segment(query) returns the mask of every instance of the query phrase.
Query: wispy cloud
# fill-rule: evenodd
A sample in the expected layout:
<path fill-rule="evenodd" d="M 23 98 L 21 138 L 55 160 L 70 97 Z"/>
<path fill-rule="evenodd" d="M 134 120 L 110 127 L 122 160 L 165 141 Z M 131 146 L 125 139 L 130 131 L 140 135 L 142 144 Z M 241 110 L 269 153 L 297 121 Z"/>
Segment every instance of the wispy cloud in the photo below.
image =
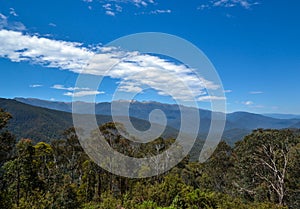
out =
<path fill-rule="evenodd" d="M 57 25 L 54 23 L 49 23 L 48 25 L 52 27 L 56 27 Z"/>
<path fill-rule="evenodd" d="M 263 94 L 265 92 L 259 91 L 253 91 L 249 92 L 249 94 Z"/>
<path fill-rule="evenodd" d="M 0 29 L 5 28 L 7 26 L 8 22 L 7 21 L 7 17 L 1 13 L 0 14 Z"/>
<path fill-rule="evenodd" d="M 177 64 L 153 55 L 141 54 L 136 51 L 131 52 L 125 51 L 112 47 L 98 47 L 96 52 L 92 49 L 84 47 L 81 43 L 53 40 L 35 35 L 24 35 L 20 32 L 4 30 L 0 30 L 0 57 L 7 58 L 14 62 L 26 61 L 46 67 L 57 68 L 74 72 L 88 74 L 98 76 L 106 76 L 120 80 L 119 90 L 126 92 L 136 92 L 146 87 L 150 87 L 157 91 L 159 95 L 171 95 L 176 99 L 189 101 L 195 98 L 199 101 L 203 101 L 208 99 L 215 100 L 225 99 L 224 98 L 212 97 L 207 97 L 207 90 L 217 90 L 221 87 L 202 77 L 197 77 L 192 70 L 181 64 Z M 77 89 L 74 87 L 67 87 L 60 85 L 54 85 L 52 88 L 70 91 L 78 91 L 74 93 L 70 92 L 65 93 L 67 96 L 74 95 L 90 94 L 93 89 Z"/>
<path fill-rule="evenodd" d="M 115 13 L 111 11 L 106 11 L 106 13 L 105 11 L 106 15 L 113 16 L 115 16 Z"/>
<path fill-rule="evenodd" d="M 76 97 L 81 97 L 93 95 L 103 94 L 105 92 L 101 91 L 94 91 L 88 90 L 90 91 L 84 91 L 68 92 L 64 93 L 65 96 Z"/>
<path fill-rule="evenodd" d="M 95 3 L 100 3 L 102 6 L 106 15 L 113 16 L 117 15 L 117 14 L 122 12 L 125 5 L 130 5 L 138 9 L 145 8 L 149 5 L 151 4 L 152 5 L 155 3 L 154 0 L 110 0 L 100 1 L 86 0 L 82 0 L 90 5 L 87 7 L 92 10 L 92 6 L 91 5 Z"/>
<path fill-rule="evenodd" d="M 211 8 L 212 7 L 208 4 L 203 4 L 197 7 L 198 10 L 203 10 Z"/>
<path fill-rule="evenodd" d="M 0 14 L 0 18 L 3 19 L 7 19 L 7 17 L 1 13 Z"/>
<path fill-rule="evenodd" d="M 146 10 L 146 7 L 147 9 L 149 5 L 156 5 L 154 1 L 155 0 L 107 0 L 105 1 L 97 1 L 97 3 L 101 2 L 100 3 L 106 15 L 111 16 L 115 16 L 120 13 L 123 12 L 125 7 L 131 6 L 135 8 L 138 12 L 133 13 L 137 15 L 148 14 L 170 14 L 172 11 L 169 9 L 164 9 Z M 90 5 L 87 8 L 92 9 L 91 5 L 95 3 L 95 1 L 91 0 L 82 0 Z"/>
<path fill-rule="evenodd" d="M 64 85 L 56 84 L 57 85 L 53 85 L 51 88 L 59 90 L 65 90 L 69 92 L 62 93 L 64 94 L 62 95 L 73 97 L 80 97 L 92 95 L 104 94 L 106 92 L 102 91 L 97 91 L 89 89 L 91 88 L 87 88 L 69 87 L 65 87 Z"/>
<path fill-rule="evenodd" d="M 89 88 L 85 88 L 71 87 L 66 87 L 62 85 L 58 84 L 54 85 L 50 88 L 61 90 L 66 90 L 70 91 L 79 90 L 91 90 Z"/>
<path fill-rule="evenodd" d="M 125 82 L 127 83 L 123 83 L 119 88 L 120 91 L 127 92 L 137 93 L 142 92 L 143 89 L 135 84 L 131 82 Z"/>
<path fill-rule="evenodd" d="M 108 3 L 101 6 L 105 9 L 105 11 L 106 15 L 113 16 L 115 16 L 115 12 L 112 11 L 112 5 Z"/>
<path fill-rule="evenodd" d="M 44 85 L 38 84 L 33 84 L 28 87 L 32 88 L 36 88 L 41 87 Z"/>
<path fill-rule="evenodd" d="M 123 10 L 123 9 L 119 4 L 118 6 L 116 3 L 115 8 L 117 12 L 122 12 Z"/>
<path fill-rule="evenodd" d="M 136 7 L 147 6 L 150 4 L 154 4 L 154 0 L 106 0 L 109 2 L 116 2 L 120 4 L 122 3 L 125 4 L 132 4 L 136 6 Z"/>
<path fill-rule="evenodd" d="M 3 29 L 7 29 L 11 30 L 22 31 L 26 30 L 26 28 L 24 24 L 20 22 L 16 21 L 11 21 L 9 20 L 9 16 L 5 16 L 4 14 L 0 13 L 0 30 Z"/>
<path fill-rule="evenodd" d="M 19 22 L 11 22 L 8 26 L 7 28 L 11 30 L 21 31 L 25 31 L 26 29 L 26 27 L 23 23 Z"/>
<path fill-rule="evenodd" d="M 114 16 L 118 13 L 122 12 L 123 10 L 124 9 L 120 6 L 121 5 L 108 3 L 101 6 L 104 8 L 105 12 L 105 14 L 110 16 Z"/>
<path fill-rule="evenodd" d="M 236 7 L 241 7 L 245 9 L 250 9 L 252 6 L 260 4 L 259 3 L 258 1 L 250 0 L 211 0 L 206 3 L 199 6 L 198 7 L 199 10 L 209 9 L 215 7 L 231 8 Z"/>
<path fill-rule="evenodd" d="M 250 100 L 246 100 L 248 101 L 244 101 L 240 103 L 242 104 L 246 106 L 248 107 L 246 108 L 256 109 L 260 109 L 267 108 L 265 106 L 260 104 L 256 104 L 256 103 Z M 237 102 L 239 103 L 241 102 Z"/>
<path fill-rule="evenodd" d="M 211 96 L 201 96 L 203 97 L 199 97 L 198 100 L 199 101 L 209 101 L 207 102 L 214 100 L 226 100 L 226 97 Z"/>
<path fill-rule="evenodd" d="M 14 8 L 10 8 L 10 14 L 13 16 L 17 17 L 18 15 L 15 10 Z"/>
<path fill-rule="evenodd" d="M 169 9 L 164 10 L 158 9 L 156 10 L 150 11 L 150 14 L 166 14 L 164 13 L 170 14 L 172 11 Z"/>
<path fill-rule="evenodd" d="M 255 102 L 248 100 L 250 101 L 245 101 L 241 103 L 247 106 L 253 105 L 254 103 Z"/>
<path fill-rule="evenodd" d="M 228 90 L 224 90 L 224 93 L 231 93 L 233 91 L 229 89 Z"/>

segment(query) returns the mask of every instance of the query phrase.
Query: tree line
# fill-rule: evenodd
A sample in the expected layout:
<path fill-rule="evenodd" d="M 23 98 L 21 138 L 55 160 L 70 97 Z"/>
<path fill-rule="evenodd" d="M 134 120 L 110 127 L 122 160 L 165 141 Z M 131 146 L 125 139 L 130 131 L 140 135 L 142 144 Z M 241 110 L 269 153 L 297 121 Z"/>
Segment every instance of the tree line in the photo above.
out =
<path fill-rule="evenodd" d="M 298 133 L 292 130 L 256 130 L 231 147 L 222 141 L 209 159 L 205 163 L 194 162 L 187 156 L 175 167 L 163 174 L 154 177 L 141 179 L 131 179 L 114 175 L 95 164 L 87 155 L 82 148 L 76 135 L 74 128 L 67 129 L 62 139 L 53 140 L 49 143 L 41 142 L 35 143 L 29 139 L 22 139 L 16 143 L 14 136 L 6 130 L 6 126 L 12 116 L 0 108 L 0 208 L 37 209 L 45 208 L 54 209 L 62 208 L 68 209 L 79 208 L 94 209 L 98 208 L 109 209 L 150 209 L 158 208 L 171 209 L 226 208 L 230 209 L 257 208 L 265 209 L 270 208 L 300 208 L 300 138 Z M 107 123 L 98 127 L 105 136 L 107 143 L 117 151 L 132 157 L 145 157 L 145 155 L 155 155 L 167 149 L 176 141 L 173 139 L 165 139 L 159 138 L 147 144 L 140 144 L 131 142 L 120 135 L 114 123 Z M 140 172 L 148 168 L 141 168 Z"/>

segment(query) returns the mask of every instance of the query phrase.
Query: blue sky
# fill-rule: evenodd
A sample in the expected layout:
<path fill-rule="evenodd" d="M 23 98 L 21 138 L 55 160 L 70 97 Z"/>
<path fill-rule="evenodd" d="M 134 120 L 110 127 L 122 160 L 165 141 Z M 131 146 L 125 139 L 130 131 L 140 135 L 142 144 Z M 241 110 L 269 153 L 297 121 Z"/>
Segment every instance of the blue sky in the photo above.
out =
<path fill-rule="evenodd" d="M 228 111 L 247 111 L 261 113 L 271 112 L 300 114 L 299 80 L 300 76 L 300 2 L 296 0 L 287 1 L 243 0 L 203 0 L 185 1 L 175 0 L 171 1 L 159 0 L 91 0 L 40 1 L 32 0 L 26 1 L 0 0 L 0 97 L 8 98 L 21 97 L 30 97 L 50 100 L 65 101 L 71 101 L 75 84 L 79 70 L 79 65 L 89 58 L 90 53 L 96 53 L 92 46 L 98 46 L 97 50 L 104 51 L 103 45 L 109 42 L 126 35 L 143 32 L 161 32 L 175 35 L 188 40 L 204 52 L 214 65 L 222 81 L 226 94 Z M 117 85 L 123 79 L 111 73 L 110 77 L 106 77 L 101 86 L 97 91 L 89 89 L 74 89 L 83 94 L 97 93 L 97 101 L 109 101 Z M 156 100 L 164 102 L 173 102 L 170 98 L 157 94 L 157 91 L 149 89 L 135 98 L 142 100 Z M 133 59 L 140 61 L 144 59 L 149 70 L 157 60 L 149 56 L 139 56 Z M 123 85 L 124 92 L 140 90 L 141 87 L 132 81 Z M 199 107 L 209 108 L 209 102 L 199 99 Z M 183 66 L 174 63 L 174 69 L 185 70 Z M 200 95 L 202 90 L 200 86 L 197 90 Z M 70 50 L 66 52 L 61 52 L 66 48 Z M 108 52 L 115 56 L 117 52 Z M 163 62 L 163 67 L 169 63 Z"/>

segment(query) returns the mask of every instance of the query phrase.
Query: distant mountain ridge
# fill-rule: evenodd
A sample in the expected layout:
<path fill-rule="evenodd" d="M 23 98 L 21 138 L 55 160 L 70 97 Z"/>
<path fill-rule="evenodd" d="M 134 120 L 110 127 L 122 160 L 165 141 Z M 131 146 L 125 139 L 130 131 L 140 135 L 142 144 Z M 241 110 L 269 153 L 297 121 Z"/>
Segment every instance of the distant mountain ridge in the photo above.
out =
<path fill-rule="evenodd" d="M 226 115 L 227 119 L 223 137 L 228 140 L 234 142 L 242 138 L 253 130 L 258 128 L 271 129 L 296 128 L 300 128 L 300 119 L 282 119 L 274 118 L 263 115 L 246 112 L 234 112 Z M 132 117 L 148 121 L 149 115 L 152 110 L 159 109 L 165 113 L 168 121 L 167 125 L 179 131 L 181 121 L 180 118 L 180 111 L 178 105 L 170 104 L 165 104 L 157 102 L 142 102 L 134 101 L 130 104 L 129 115 Z M 21 98 L 15 98 L 17 101 L 34 106 L 42 107 L 67 112 L 72 112 L 72 103 L 64 102 L 59 102 L 42 100 L 30 98 L 31 99 Z M 201 121 L 199 137 L 205 138 L 209 130 L 211 118 L 211 111 L 202 109 L 200 109 L 199 112 Z M 95 114 L 102 115 L 111 116 L 111 104 L 107 102 L 95 104 Z M 192 108 L 190 107 L 182 107 L 185 108 Z M 119 102 L 121 106 L 122 101 Z"/>
<path fill-rule="evenodd" d="M 300 115 L 292 114 L 286 114 L 270 113 L 266 113 L 268 114 L 263 114 L 264 116 L 280 119 L 300 119 Z"/>
<path fill-rule="evenodd" d="M 23 138 L 29 138 L 35 141 L 44 141 L 48 142 L 53 139 L 59 139 L 62 137 L 62 133 L 67 129 L 73 126 L 72 114 L 70 113 L 31 105 L 19 102 L 15 100 L 10 99 L 6 99 L 0 98 L 0 108 L 1 108 L 10 113 L 13 117 L 9 122 L 8 126 L 8 130 L 12 132 L 18 139 Z M 147 130 L 151 124 L 147 121 L 131 117 L 130 119 L 134 126 L 139 130 Z M 166 127 L 165 131 L 163 132 L 162 136 L 167 138 L 176 136 L 178 132 L 177 130 L 171 127 Z M 112 121 L 112 117 L 108 115 L 97 115 L 96 118 L 99 125 Z"/>

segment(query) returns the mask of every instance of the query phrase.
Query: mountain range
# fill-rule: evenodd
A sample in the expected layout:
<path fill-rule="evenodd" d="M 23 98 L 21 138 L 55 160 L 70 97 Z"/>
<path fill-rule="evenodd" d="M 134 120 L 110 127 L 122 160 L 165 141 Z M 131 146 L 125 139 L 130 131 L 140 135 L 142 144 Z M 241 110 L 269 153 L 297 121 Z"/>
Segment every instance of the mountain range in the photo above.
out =
<path fill-rule="evenodd" d="M 0 107 L 11 114 L 12 118 L 9 122 L 7 128 L 15 135 L 17 139 L 24 138 L 30 138 L 36 142 L 41 141 L 49 142 L 53 139 L 61 139 L 64 131 L 69 128 L 73 126 L 72 114 L 68 112 L 54 110 L 47 108 L 40 107 L 27 104 L 11 99 L 6 99 L 0 98 Z M 130 120 L 135 128 L 141 131 L 146 130 L 150 127 L 150 123 L 147 121 L 141 119 L 130 117 Z M 166 138 L 171 137 L 175 137 L 178 132 L 177 130 L 171 127 L 166 127 L 165 131 L 162 133 L 162 137 Z M 112 117 L 109 115 L 97 115 L 96 118 L 98 125 L 101 125 L 108 122 L 112 122 Z"/>
<path fill-rule="evenodd" d="M 264 116 L 280 119 L 300 119 L 300 115 L 292 114 L 286 114 L 270 113 L 266 113 L 268 114 L 263 114 Z"/>
<path fill-rule="evenodd" d="M 226 123 L 223 135 L 223 137 L 229 144 L 233 144 L 236 141 L 241 139 L 253 130 L 258 128 L 269 129 L 300 128 L 300 118 L 284 119 L 275 118 L 264 115 L 257 114 L 246 112 L 235 112 L 233 113 L 226 114 Z M 166 135 L 171 135 L 170 132 L 180 129 L 181 122 L 181 118 L 179 106 L 174 104 L 165 104 L 157 102 L 148 102 L 130 101 L 129 116 L 136 121 L 139 120 L 136 124 L 141 124 L 142 130 L 149 125 L 148 121 L 150 112 L 156 109 L 163 111 L 166 116 L 168 130 Z M 59 127 L 71 126 L 72 124 L 71 114 L 72 110 L 72 103 L 68 102 L 49 101 L 31 98 L 16 98 L 10 101 L 15 104 L 18 103 L 19 105 L 24 104 L 29 105 L 28 108 L 32 110 L 35 106 L 37 108 L 31 115 L 36 111 L 45 113 L 44 117 L 48 117 L 53 118 L 54 114 L 56 119 L 62 118 L 54 126 L 59 125 Z M 97 119 L 99 123 L 105 122 L 111 120 L 111 103 L 105 102 L 95 104 L 95 112 L 98 116 Z M 209 130 L 212 112 L 208 110 L 199 109 L 201 123 L 199 131 L 199 138 L 205 138 Z M 90 110 L 81 109 L 80 114 L 89 114 Z M 118 105 L 121 106 L 124 101 L 117 101 Z M 183 107 L 183 109 L 189 110 L 193 107 Z M 55 121 L 48 120 L 48 124 Z M 16 114 L 21 111 L 16 110 Z M 121 112 L 119 116 L 123 116 Z"/>

